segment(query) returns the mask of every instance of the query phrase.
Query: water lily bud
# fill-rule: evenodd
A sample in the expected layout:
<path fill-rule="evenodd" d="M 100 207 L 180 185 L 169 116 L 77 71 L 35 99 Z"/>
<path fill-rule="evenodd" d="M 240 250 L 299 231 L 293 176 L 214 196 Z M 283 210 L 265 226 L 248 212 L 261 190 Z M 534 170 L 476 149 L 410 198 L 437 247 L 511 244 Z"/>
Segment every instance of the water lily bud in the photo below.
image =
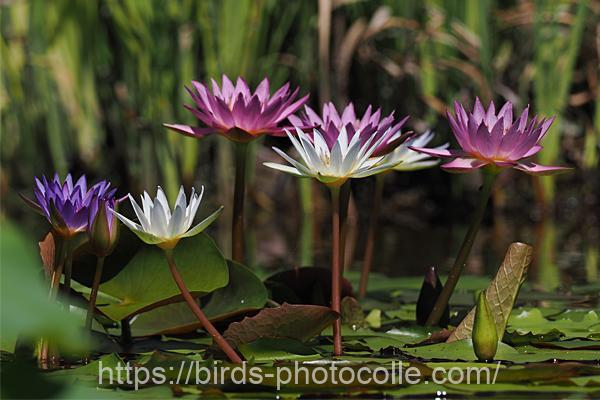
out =
<path fill-rule="evenodd" d="M 118 239 L 118 228 L 117 217 L 110 209 L 114 208 L 116 202 L 112 201 L 100 200 L 98 205 L 98 209 L 94 216 L 90 215 L 91 219 L 88 232 L 90 246 L 93 252 L 98 256 L 107 256 L 113 251 Z"/>
<path fill-rule="evenodd" d="M 478 296 L 472 333 L 472 336 L 474 351 L 479 360 L 485 361 L 493 359 L 497 352 L 498 338 L 495 321 L 489 309 L 485 293 L 485 291 L 481 291 Z"/>
<path fill-rule="evenodd" d="M 420 325 L 425 325 L 428 318 L 433 309 L 439 295 L 442 292 L 443 286 L 439 278 L 436 268 L 432 266 L 430 267 L 425 275 L 424 279 L 417 302 L 416 311 L 417 323 Z M 448 324 L 449 318 L 449 308 L 447 305 L 438 325 L 445 328 Z"/>

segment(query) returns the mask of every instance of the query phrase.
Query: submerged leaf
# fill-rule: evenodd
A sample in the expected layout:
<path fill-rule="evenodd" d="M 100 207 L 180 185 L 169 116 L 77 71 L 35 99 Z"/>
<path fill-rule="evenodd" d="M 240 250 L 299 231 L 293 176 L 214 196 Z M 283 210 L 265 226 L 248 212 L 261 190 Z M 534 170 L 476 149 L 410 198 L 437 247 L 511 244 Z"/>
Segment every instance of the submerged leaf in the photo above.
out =
<path fill-rule="evenodd" d="M 526 244 L 520 243 L 512 243 L 509 247 L 498 272 L 486 291 L 486 299 L 489 306 L 491 314 L 494 318 L 496 326 L 497 336 L 502 337 L 512 309 L 518 294 L 519 289 L 525 278 L 528 267 L 531 261 L 532 247 Z M 449 342 L 470 338 L 475 315 L 475 308 L 473 308 L 448 339 Z"/>

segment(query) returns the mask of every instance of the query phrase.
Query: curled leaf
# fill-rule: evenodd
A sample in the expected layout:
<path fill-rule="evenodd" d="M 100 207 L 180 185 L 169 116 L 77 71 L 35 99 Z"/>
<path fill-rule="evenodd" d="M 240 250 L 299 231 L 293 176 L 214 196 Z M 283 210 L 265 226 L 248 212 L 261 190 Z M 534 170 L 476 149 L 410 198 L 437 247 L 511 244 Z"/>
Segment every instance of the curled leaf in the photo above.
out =
<path fill-rule="evenodd" d="M 520 288 L 525 279 L 528 267 L 531 261 L 532 247 L 526 244 L 520 243 L 512 243 L 509 247 L 497 274 L 485 292 L 487 303 L 490 308 L 490 312 L 495 321 L 498 338 L 502 338 L 505 329 Z M 475 314 L 475 308 L 473 308 L 454 331 L 447 341 L 450 342 L 471 338 Z"/>

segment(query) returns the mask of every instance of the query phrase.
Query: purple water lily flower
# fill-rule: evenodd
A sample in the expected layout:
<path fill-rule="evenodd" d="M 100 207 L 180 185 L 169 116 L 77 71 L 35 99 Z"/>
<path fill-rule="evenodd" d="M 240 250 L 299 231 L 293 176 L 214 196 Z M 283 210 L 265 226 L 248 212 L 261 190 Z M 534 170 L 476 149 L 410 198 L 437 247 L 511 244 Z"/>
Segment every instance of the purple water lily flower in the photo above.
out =
<path fill-rule="evenodd" d="M 93 220 L 98 210 L 98 202 L 102 199 L 109 201 L 113 201 L 116 189 L 110 189 L 110 183 L 106 181 L 99 182 L 88 189 L 85 175 L 81 176 L 74 185 L 71 174 L 69 173 L 62 184 L 57 173 L 52 181 L 48 181 L 44 175 L 41 179 L 35 178 L 36 186 L 34 190 L 36 201 L 28 200 L 29 204 L 48 219 L 54 231 L 62 237 L 69 238 L 80 232 L 85 231 L 88 227 L 89 221 Z"/>
<path fill-rule="evenodd" d="M 555 118 L 540 119 L 536 116 L 528 121 L 529 107 L 513 122 L 513 110 L 511 102 L 506 102 L 496 115 L 494 102 L 490 102 L 487 111 L 476 97 L 473 113 L 468 113 L 459 103 L 455 102 L 455 117 L 448 111 L 447 116 L 454 135 L 461 148 L 460 150 L 446 149 L 432 149 L 417 147 L 411 147 L 416 151 L 438 157 L 449 157 L 454 159 L 440 167 L 452 172 L 464 172 L 490 165 L 500 168 L 514 168 L 532 175 L 549 175 L 566 171 L 571 168 L 555 166 L 541 166 L 526 159 L 538 153 L 543 148 L 539 143 L 547 132 Z"/>
<path fill-rule="evenodd" d="M 240 142 L 247 142 L 265 134 L 281 136 L 285 135 L 280 124 L 306 102 L 308 95 L 296 100 L 299 90 L 290 91 L 290 84 L 286 83 L 271 96 L 269 82 L 266 77 L 252 93 L 245 80 L 238 76 L 235 87 L 227 76 L 223 75 L 221 87 L 212 79 L 212 92 L 203 83 L 192 81 L 193 89 L 186 88 L 195 103 L 193 106 L 185 105 L 188 110 L 206 126 L 201 128 L 178 124 L 164 124 L 164 126 L 186 135 L 194 137 L 203 137 L 210 134 L 219 133 L 232 140 Z"/>
<path fill-rule="evenodd" d="M 349 140 L 358 132 L 362 143 L 375 135 L 374 142 L 380 142 L 371 157 L 377 157 L 385 155 L 391 152 L 403 142 L 411 133 L 401 134 L 401 128 L 410 117 L 406 116 L 396 123 L 394 117 L 394 111 L 382 119 L 380 108 L 373 113 L 371 104 L 360 119 L 356 115 L 353 103 L 349 103 L 340 115 L 333 103 L 329 102 L 323 106 L 322 118 L 311 108 L 305 105 L 303 114 L 299 117 L 292 115 L 287 118 L 294 126 L 301 129 L 316 128 L 321 132 L 330 150 L 332 149 L 338 138 L 341 130 L 345 127 Z"/>

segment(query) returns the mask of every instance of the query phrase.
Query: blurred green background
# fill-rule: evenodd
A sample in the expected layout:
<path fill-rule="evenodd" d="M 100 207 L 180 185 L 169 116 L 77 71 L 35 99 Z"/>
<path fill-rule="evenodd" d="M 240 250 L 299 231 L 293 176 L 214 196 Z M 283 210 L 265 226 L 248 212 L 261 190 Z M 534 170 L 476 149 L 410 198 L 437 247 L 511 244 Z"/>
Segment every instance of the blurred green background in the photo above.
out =
<path fill-rule="evenodd" d="M 558 117 L 545 141 L 540 163 L 574 166 L 574 172 L 554 180 L 537 180 L 511 171 L 504 174 L 493 196 L 493 205 L 470 265 L 472 272 L 494 271 L 509 242 L 519 240 L 535 244 L 538 285 L 548 289 L 577 280 L 598 280 L 599 204 L 598 146 L 600 142 L 600 96 L 598 87 L 600 2 L 589 1 L 545 0 L 392 0 L 370 1 L 346 0 L 6 0 L 0 1 L 1 55 L 0 105 L 1 115 L 1 213 L 18 222 L 34 236 L 40 238 L 47 226 L 18 199 L 18 191 L 30 195 L 34 176 L 85 172 L 91 180 L 110 179 L 122 194 L 151 190 L 160 183 L 172 196 L 182 182 L 188 188 L 205 184 L 208 193 L 206 210 L 216 203 L 230 205 L 232 194 L 232 144 L 216 136 L 200 142 L 166 130 L 162 122 L 196 123 L 181 104 L 190 102 L 184 88 L 190 81 L 241 75 L 254 85 L 267 75 L 274 87 L 288 81 L 311 93 L 311 107 L 332 99 L 339 107 L 352 100 L 361 113 L 368 104 L 380 105 L 384 111 L 411 116 L 408 126 L 419 133 L 429 128 L 438 133 L 437 143 L 452 140 L 443 112 L 455 98 L 470 107 L 476 94 L 486 101 L 512 101 L 519 111 L 529 103 L 538 114 Z M 454 176 L 437 169 L 387 176 L 382 223 L 376 254 L 376 269 L 395 274 L 421 274 L 429 263 L 448 268 L 463 233 L 477 190 L 479 175 Z M 309 184 L 266 169 L 260 162 L 277 159 L 269 146 L 288 146 L 285 140 L 266 138 L 253 146 L 248 229 L 251 263 L 272 266 L 324 263 L 327 259 L 328 224 L 325 194 Z M 354 200 L 350 211 L 348 265 L 359 262 L 373 181 L 353 181 Z M 228 249 L 230 215 L 225 214 L 213 231 L 224 249 Z"/>

